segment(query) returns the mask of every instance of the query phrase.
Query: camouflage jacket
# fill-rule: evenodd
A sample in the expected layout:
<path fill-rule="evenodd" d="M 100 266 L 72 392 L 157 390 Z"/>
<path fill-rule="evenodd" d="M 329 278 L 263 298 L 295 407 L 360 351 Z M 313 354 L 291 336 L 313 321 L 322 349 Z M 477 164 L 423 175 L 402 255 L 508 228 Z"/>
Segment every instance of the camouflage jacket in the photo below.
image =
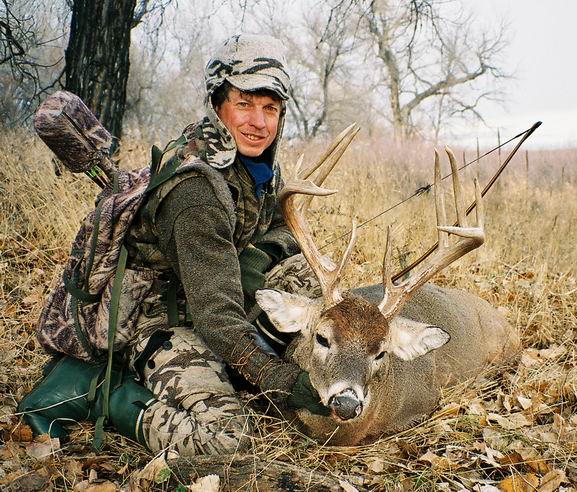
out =
<path fill-rule="evenodd" d="M 234 226 L 233 241 L 238 254 L 250 243 L 258 247 L 261 246 L 269 252 L 274 252 L 276 262 L 299 252 L 296 242 L 286 227 L 276 198 L 282 185 L 280 167 L 276 161 L 273 165 L 274 176 L 260 199 L 255 196 L 252 178 L 237 158 L 232 165 L 218 170 L 218 174 L 211 172 L 212 165 L 203 167 L 203 171 L 190 169 L 190 163 L 195 160 L 205 162 L 206 148 L 203 132 L 203 121 L 186 127 L 184 133 L 188 143 L 178 149 L 172 158 L 181 161 L 181 165 L 177 165 L 176 175 L 168 182 L 161 186 L 149 199 L 146 205 L 142 207 L 127 237 L 127 244 L 129 252 L 129 263 L 135 266 L 170 272 L 173 268 L 159 249 L 158 234 L 154 229 L 157 214 L 162 202 L 169 193 L 181 183 L 192 177 L 211 176 L 210 185 L 229 214 L 234 214 Z M 224 177 L 224 187 L 217 182 Z"/>
<path fill-rule="evenodd" d="M 286 228 L 276 198 L 282 183 L 278 163 L 273 166 L 274 176 L 260 199 L 255 196 L 251 177 L 239 160 L 220 170 L 203 163 L 204 143 L 200 123 L 184 130 L 189 142 L 171 158 L 181 161 L 174 177 L 157 189 L 141 209 L 128 234 L 126 242 L 129 253 L 129 269 L 153 269 L 165 276 L 175 272 L 181 283 L 181 293 L 185 298 L 192 325 L 214 352 L 242 374 L 250 382 L 258 385 L 264 390 L 282 388 L 283 382 L 275 382 L 269 370 L 280 363 L 254 344 L 255 328 L 247 321 L 244 310 L 238 255 L 249 243 L 275 253 L 276 261 L 299 252 L 296 243 Z M 152 312 L 163 312 L 163 304 L 159 297 L 153 297 L 152 305 L 146 307 Z M 191 160 L 196 163 L 191 170 Z"/>

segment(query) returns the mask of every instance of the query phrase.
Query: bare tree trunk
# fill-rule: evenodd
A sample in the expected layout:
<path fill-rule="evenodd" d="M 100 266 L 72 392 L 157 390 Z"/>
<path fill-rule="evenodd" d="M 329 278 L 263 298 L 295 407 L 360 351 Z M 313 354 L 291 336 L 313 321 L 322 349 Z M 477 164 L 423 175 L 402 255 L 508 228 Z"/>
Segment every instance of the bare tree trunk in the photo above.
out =
<path fill-rule="evenodd" d="M 79 96 L 94 113 L 108 131 L 116 138 L 120 138 L 122 130 L 122 122 L 126 101 L 126 90 L 129 71 L 130 34 L 137 0 L 73 0 L 72 17 L 69 42 L 66 51 L 66 77 L 65 88 Z"/>

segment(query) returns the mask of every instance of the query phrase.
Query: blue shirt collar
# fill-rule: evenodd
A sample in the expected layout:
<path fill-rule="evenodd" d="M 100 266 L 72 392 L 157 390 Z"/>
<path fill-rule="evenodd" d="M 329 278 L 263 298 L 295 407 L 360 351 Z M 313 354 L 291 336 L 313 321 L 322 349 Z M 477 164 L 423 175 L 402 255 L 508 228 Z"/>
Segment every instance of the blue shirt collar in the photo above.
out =
<path fill-rule="evenodd" d="M 274 175 L 274 173 L 269 163 L 265 161 L 258 161 L 259 158 L 253 158 L 238 154 L 239 159 L 252 177 L 254 184 L 254 191 L 257 198 L 261 197 L 264 191 L 265 185 L 271 180 Z"/>

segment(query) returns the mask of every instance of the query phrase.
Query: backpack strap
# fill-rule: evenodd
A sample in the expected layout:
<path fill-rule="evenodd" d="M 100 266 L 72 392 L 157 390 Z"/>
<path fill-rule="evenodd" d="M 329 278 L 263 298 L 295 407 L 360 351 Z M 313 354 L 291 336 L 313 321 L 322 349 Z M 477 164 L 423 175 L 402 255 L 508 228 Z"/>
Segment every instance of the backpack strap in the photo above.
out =
<path fill-rule="evenodd" d="M 92 446 L 98 452 L 103 444 L 104 425 L 109 418 L 109 407 L 114 348 L 114 344 L 122 284 L 128 257 L 128 250 L 122 244 L 117 265 L 110 298 L 108 333 L 108 356 L 103 385 L 103 400 L 102 415 L 98 417 L 95 426 L 95 431 Z M 157 146 L 153 146 L 151 152 L 150 179 L 149 184 L 144 193 L 148 194 L 173 176 L 180 162 L 177 158 L 160 170 L 164 155 L 176 147 L 186 143 L 186 138 L 183 134 L 179 139 L 170 142 L 162 151 Z M 96 245 L 94 233 L 87 265 L 87 271 L 84 278 L 88 278 Z M 95 216 L 95 232 L 98 233 L 96 217 L 99 219 L 100 212 L 97 217 Z M 117 180 L 114 181 L 114 193 L 118 190 Z M 97 381 L 93 389 L 95 394 Z M 174 288 L 176 293 L 176 284 Z"/>
<path fill-rule="evenodd" d="M 166 302 L 168 323 L 169 327 L 173 327 L 178 326 L 179 318 L 177 299 L 177 293 L 180 282 L 176 274 L 173 274 L 167 283 L 165 291 Z"/>
<path fill-rule="evenodd" d="M 108 335 L 108 357 L 103 387 L 103 400 L 102 415 L 98 417 L 95 426 L 95 432 L 92 445 L 95 450 L 99 451 L 102 445 L 104 432 L 103 428 L 105 423 L 109 417 L 109 405 L 113 358 L 114 339 L 115 337 L 122 283 L 128 257 L 128 251 L 123 244 L 120 254 L 115 274 L 111 295 L 109 312 Z"/>
<path fill-rule="evenodd" d="M 150 181 L 145 193 L 148 193 L 155 189 L 173 176 L 176 170 L 181 163 L 180 159 L 173 159 L 168 162 L 169 163 L 161 168 L 162 161 L 165 155 L 176 147 L 186 144 L 187 140 L 185 136 L 181 135 L 178 139 L 172 141 L 167 144 L 164 150 L 160 150 L 157 146 L 153 145 L 151 152 Z"/>

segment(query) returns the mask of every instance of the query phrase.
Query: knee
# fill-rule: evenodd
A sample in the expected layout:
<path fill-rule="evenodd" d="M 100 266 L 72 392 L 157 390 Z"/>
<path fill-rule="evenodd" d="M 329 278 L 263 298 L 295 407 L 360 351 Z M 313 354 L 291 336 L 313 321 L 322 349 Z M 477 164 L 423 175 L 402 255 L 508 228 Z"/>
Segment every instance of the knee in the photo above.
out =
<path fill-rule="evenodd" d="M 206 406 L 201 410 L 197 405 L 196 411 L 185 411 L 170 407 L 161 402 L 157 402 L 145 412 L 144 417 L 145 438 L 149 449 L 153 452 L 158 452 L 164 449 L 172 448 L 184 457 L 199 455 L 230 454 L 241 452 L 248 452 L 252 446 L 252 428 L 249 418 L 237 402 L 221 401 L 220 405 Z"/>
<path fill-rule="evenodd" d="M 231 420 L 222 431 L 215 434 L 213 446 L 207 448 L 208 454 L 223 454 L 244 453 L 249 452 L 252 448 L 252 427 L 247 417 L 238 416 Z"/>
<path fill-rule="evenodd" d="M 252 426 L 249 418 L 242 408 L 231 409 L 221 411 L 217 408 L 212 407 L 206 411 L 212 415 L 197 415 L 199 426 L 199 436 L 205 454 L 229 454 L 249 451 L 252 446 Z M 203 425 L 202 421 L 205 420 Z"/>

